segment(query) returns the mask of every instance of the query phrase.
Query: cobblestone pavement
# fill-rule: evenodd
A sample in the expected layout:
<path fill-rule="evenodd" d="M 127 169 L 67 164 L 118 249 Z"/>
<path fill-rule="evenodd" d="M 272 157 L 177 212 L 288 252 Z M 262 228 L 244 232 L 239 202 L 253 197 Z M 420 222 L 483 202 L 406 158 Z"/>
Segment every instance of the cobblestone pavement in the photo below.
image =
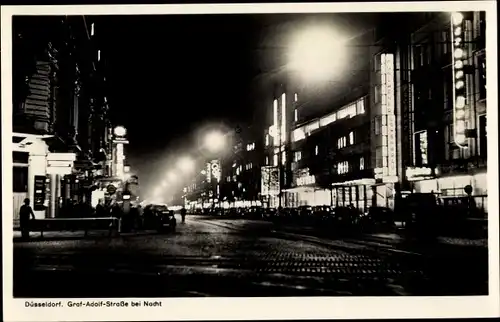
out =
<path fill-rule="evenodd" d="M 436 276 L 418 259 L 397 257 L 365 251 L 365 247 L 345 242 L 331 243 L 278 233 L 269 225 L 252 221 L 209 221 L 191 217 L 185 224 L 178 224 L 178 232 L 169 234 L 133 234 L 112 238 L 100 236 L 86 238 L 20 242 L 14 243 L 14 297 L 70 297 L 173 296 L 229 296 L 372 295 L 423 295 L 477 293 L 482 291 L 481 287 L 462 283 L 460 287 L 436 283 Z"/>

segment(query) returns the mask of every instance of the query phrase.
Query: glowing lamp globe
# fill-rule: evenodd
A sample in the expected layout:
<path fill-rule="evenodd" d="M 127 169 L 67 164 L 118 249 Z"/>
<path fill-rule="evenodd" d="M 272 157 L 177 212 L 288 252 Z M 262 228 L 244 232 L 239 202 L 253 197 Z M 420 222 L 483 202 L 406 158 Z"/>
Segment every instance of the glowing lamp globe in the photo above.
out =
<path fill-rule="evenodd" d="M 125 136 L 127 133 L 126 129 L 124 128 L 126 127 L 121 126 L 117 126 L 116 128 L 115 126 L 114 133 L 115 135 L 121 137 Z"/>

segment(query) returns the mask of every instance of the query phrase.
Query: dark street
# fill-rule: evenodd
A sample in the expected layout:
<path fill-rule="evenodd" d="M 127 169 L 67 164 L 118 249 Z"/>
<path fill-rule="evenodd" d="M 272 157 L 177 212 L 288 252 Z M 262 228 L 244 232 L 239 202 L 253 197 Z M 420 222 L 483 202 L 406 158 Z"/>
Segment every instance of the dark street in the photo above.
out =
<path fill-rule="evenodd" d="M 279 228 L 269 222 L 239 219 L 212 219 L 193 216 L 184 224 L 179 224 L 177 232 L 168 234 L 140 233 L 109 238 L 93 232 L 85 239 L 74 233 L 41 239 L 35 234 L 30 242 L 14 242 L 14 297 L 142 297 L 253 296 L 367 296 L 487 294 L 487 255 L 485 247 L 468 254 L 464 245 L 460 257 L 450 252 L 445 258 L 397 250 L 390 247 L 378 247 L 373 243 L 335 240 L 287 231 L 286 227 Z"/>

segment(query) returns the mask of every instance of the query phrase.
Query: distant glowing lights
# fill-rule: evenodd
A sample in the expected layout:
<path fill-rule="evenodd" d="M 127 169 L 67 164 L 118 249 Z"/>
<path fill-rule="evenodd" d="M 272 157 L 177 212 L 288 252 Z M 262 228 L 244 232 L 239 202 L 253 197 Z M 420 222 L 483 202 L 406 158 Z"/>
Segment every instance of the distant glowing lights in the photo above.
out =
<path fill-rule="evenodd" d="M 457 26 L 463 23 L 464 17 L 462 13 L 456 12 L 454 13 L 452 13 L 452 21 L 453 25 Z"/>
<path fill-rule="evenodd" d="M 454 51 L 454 56 L 456 59 L 460 59 L 463 58 L 464 54 L 463 50 L 460 48 L 456 48 Z"/>
<path fill-rule="evenodd" d="M 462 69 L 463 67 L 463 62 L 460 60 L 459 60 L 455 62 L 454 68 L 457 69 Z"/>

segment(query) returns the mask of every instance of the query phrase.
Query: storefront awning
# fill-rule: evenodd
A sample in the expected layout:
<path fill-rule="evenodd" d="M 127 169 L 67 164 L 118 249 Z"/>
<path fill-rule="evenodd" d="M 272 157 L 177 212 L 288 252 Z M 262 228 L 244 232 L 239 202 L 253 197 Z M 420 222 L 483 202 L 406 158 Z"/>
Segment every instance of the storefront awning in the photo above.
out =
<path fill-rule="evenodd" d="M 344 186 L 365 185 L 374 185 L 376 182 L 376 180 L 372 178 L 361 178 L 363 179 L 359 179 L 348 181 L 335 183 L 331 183 L 333 187 Z"/>

